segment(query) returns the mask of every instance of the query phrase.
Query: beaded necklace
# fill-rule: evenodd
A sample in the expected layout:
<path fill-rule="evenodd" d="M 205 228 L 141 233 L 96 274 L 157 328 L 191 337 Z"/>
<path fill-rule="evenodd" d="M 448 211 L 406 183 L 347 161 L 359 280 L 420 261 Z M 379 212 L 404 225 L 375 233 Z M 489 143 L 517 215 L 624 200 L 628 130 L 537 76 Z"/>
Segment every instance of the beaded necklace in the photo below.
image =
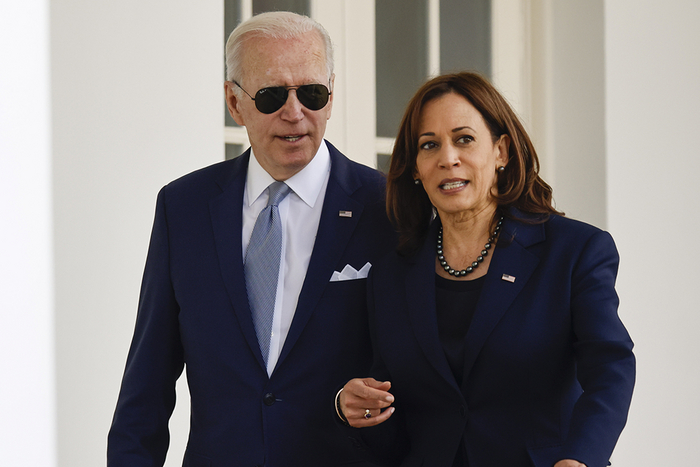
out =
<path fill-rule="evenodd" d="M 472 272 L 484 261 L 484 257 L 487 256 L 493 242 L 499 234 L 503 220 L 503 216 L 501 216 L 497 224 L 491 237 L 487 241 L 481 253 L 471 265 L 465 269 L 461 270 L 456 270 L 449 266 L 444 256 L 442 240 L 443 238 L 443 229 L 441 225 L 438 235 L 436 248 L 437 257 L 441 265 L 445 270 L 449 274 L 456 277 L 462 277 Z"/>

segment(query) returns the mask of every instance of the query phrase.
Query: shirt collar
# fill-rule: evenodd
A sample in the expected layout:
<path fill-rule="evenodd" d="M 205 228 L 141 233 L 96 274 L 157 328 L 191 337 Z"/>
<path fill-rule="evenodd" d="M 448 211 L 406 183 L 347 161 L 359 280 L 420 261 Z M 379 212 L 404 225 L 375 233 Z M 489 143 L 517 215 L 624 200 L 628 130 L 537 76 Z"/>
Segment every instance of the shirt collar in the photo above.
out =
<path fill-rule="evenodd" d="M 330 170 L 330 154 L 324 139 L 321 143 L 316 154 L 306 167 L 296 174 L 285 181 L 295 194 L 310 207 L 314 206 Z M 248 166 L 246 182 L 246 192 L 248 205 L 253 204 L 269 185 L 275 181 L 271 175 L 264 170 L 255 157 L 251 147 L 251 155 Z"/>

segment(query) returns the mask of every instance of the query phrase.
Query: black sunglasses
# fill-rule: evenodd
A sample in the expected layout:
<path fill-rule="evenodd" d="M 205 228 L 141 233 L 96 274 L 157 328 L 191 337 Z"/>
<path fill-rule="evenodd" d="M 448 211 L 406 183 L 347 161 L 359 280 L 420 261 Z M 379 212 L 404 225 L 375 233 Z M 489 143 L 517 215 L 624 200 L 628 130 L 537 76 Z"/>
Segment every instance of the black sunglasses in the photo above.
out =
<path fill-rule="evenodd" d="M 283 86 L 263 88 L 256 92 L 254 97 L 249 94 L 238 82 L 232 81 L 255 102 L 256 108 L 262 113 L 267 114 L 271 114 L 283 107 L 287 100 L 290 89 L 295 89 L 297 97 L 301 104 L 310 110 L 314 111 L 322 109 L 328 103 L 331 93 L 325 85 L 319 84 L 311 84 L 299 86 L 291 86 L 287 87 Z"/>

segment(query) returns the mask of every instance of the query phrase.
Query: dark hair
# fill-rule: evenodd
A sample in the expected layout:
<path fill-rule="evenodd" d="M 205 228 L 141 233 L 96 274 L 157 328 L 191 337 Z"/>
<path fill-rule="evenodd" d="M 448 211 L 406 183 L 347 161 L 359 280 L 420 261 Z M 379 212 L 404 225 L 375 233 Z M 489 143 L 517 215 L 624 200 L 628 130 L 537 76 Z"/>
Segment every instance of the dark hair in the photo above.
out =
<path fill-rule="evenodd" d="M 406 254 L 416 249 L 426 234 L 433 214 L 433 207 L 425 191 L 414 184 L 418 147 L 418 134 L 421 115 L 426 103 L 447 94 L 453 93 L 463 96 L 479 111 L 490 131 L 494 143 L 505 133 L 510 139 L 507 169 L 498 175 L 498 192 L 495 196 L 501 215 L 509 215 L 507 207 L 514 207 L 525 213 L 537 214 L 535 222 L 543 222 L 551 214 L 562 214 L 552 207 L 552 188 L 538 176 L 539 162 L 534 146 L 520 121 L 505 99 L 486 79 L 475 73 L 463 72 L 439 76 L 425 83 L 417 92 L 409 103 L 401 122 L 399 131 L 392 154 L 387 180 L 387 211 L 399 233 L 399 252 Z"/>

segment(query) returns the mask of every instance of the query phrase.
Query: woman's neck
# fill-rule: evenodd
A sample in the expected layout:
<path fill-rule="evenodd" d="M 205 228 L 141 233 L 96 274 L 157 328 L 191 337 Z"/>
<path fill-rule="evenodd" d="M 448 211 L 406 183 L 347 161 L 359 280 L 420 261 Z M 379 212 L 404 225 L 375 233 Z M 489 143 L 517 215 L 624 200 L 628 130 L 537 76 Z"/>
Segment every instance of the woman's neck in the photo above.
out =
<path fill-rule="evenodd" d="M 477 212 L 462 212 L 454 214 L 439 213 L 442 226 L 442 244 L 444 257 L 451 268 L 458 270 L 466 269 L 480 256 L 489 238 L 494 234 L 496 207 L 495 205 Z M 484 276 L 488 270 L 491 254 L 487 254 L 482 263 L 469 274 L 460 278 L 468 280 Z M 436 262 L 436 271 L 444 278 L 456 279 L 446 272 L 439 262 Z"/>
<path fill-rule="evenodd" d="M 440 219 L 443 227 L 443 237 L 455 237 L 453 240 L 459 244 L 471 241 L 478 237 L 480 238 L 485 235 L 485 239 L 489 237 L 494 225 L 495 217 L 497 207 L 494 203 L 478 211 L 463 211 L 456 213 L 449 213 L 439 212 Z"/>

